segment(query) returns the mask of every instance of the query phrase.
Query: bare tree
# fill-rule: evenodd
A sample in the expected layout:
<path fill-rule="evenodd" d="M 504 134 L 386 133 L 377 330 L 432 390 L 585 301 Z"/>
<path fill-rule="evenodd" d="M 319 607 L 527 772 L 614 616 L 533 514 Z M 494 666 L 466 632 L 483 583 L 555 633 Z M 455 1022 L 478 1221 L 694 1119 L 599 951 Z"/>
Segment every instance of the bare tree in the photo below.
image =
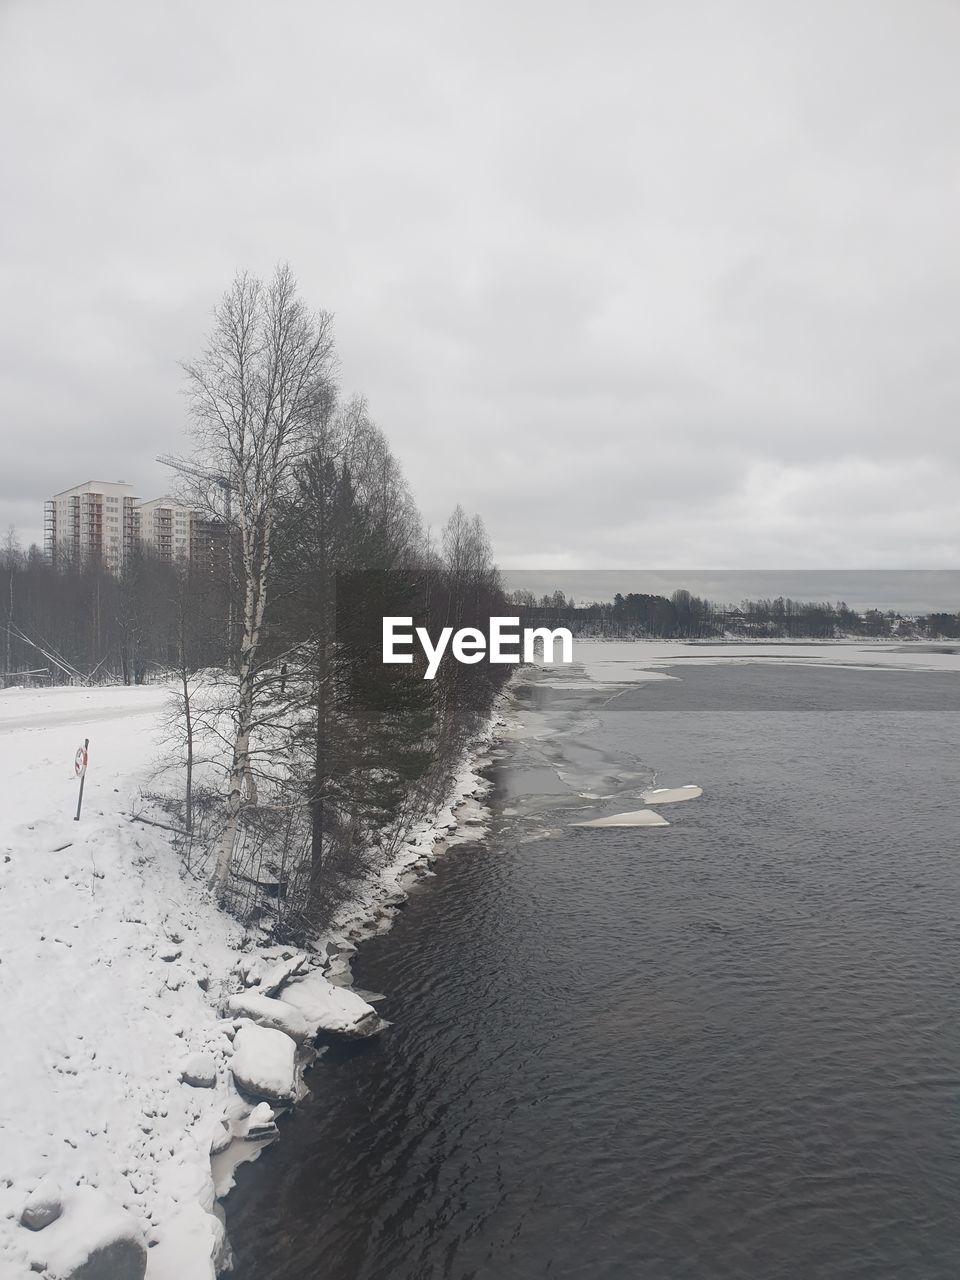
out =
<path fill-rule="evenodd" d="M 228 882 L 243 804 L 256 802 L 256 786 L 251 765 L 251 732 L 254 724 L 260 648 L 271 575 L 273 530 L 278 504 L 291 480 L 294 467 L 309 449 L 315 422 L 329 396 L 334 353 L 331 314 L 310 311 L 299 297 L 290 267 L 280 265 L 268 285 L 246 273 L 239 275 L 216 309 L 207 349 L 198 361 L 185 365 L 201 463 L 211 472 L 227 478 L 232 492 L 232 518 L 240 557 L 242 606 L 231 767 L 228 773 L 225 824 L 211 881 L 222 891 Z"/>
<path fill-rule="evenodd" d="M 6 610 L 4 671 L 5 683 L 10 680 L 13 668 L 12 657 L 13 628 L 14 624 L 14 589 L 16 570 L 20 567 L 23 557 L 14 526 L 11 524 L 8 529 L 3 552 L 0 558 L 7 575 L 7 605 Z"/>

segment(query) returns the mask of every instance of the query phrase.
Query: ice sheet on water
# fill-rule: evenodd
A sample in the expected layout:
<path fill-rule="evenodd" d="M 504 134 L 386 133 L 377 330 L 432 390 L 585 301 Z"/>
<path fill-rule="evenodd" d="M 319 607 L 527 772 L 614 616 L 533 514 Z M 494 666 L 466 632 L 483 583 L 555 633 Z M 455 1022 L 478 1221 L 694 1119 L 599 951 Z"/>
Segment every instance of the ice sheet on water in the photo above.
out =
<path fill-rule="evenodd" d="M 645 790 L 641 797 L 646 804 L 668 804 L 677 803 L 700 797 L 703 793 L 702 788 L 693 784 L 686 784 L 680 787 L 670 788 L 657 788 Z"/>
<path fill-rule="evenodd" d="M 671 825 L 662 816 L 650 809 L 642 809 L 591 820 L 578 822 L 571 825 L 578 827 L 663 827 Z"/>

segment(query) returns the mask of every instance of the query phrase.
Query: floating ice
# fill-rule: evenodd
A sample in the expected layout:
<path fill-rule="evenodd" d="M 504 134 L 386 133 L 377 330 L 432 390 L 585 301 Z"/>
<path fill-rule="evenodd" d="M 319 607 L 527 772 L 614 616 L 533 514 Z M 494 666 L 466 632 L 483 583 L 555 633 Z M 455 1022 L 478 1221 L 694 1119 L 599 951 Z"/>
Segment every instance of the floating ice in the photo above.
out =
<path fill-rule="evenodd" d="M 646 804 L 657 804 L 676 803 L 700 797 L 703 793 L 701 788 L 693 784 L 687 784 L 676 788 L 657 788 L 644 791 L 641 797 Z"/>
<path fill-rule="evenodd" d="M 612 815 L 607 817 L 571 824 L 577 827 L 662 827 L 671 825 L 662 816 L 650 809 L 641 810 Z"/>

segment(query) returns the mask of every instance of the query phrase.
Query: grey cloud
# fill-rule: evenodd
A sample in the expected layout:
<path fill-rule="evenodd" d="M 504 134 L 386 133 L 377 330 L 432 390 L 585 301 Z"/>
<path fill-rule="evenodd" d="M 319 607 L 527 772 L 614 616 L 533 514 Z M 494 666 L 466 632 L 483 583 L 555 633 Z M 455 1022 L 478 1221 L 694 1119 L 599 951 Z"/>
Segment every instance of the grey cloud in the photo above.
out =
<path fill-rule="evenodd" d="M 457 500 L 485 515 L 497 552 L 509 565 L 950 566 L 958 562 L 960 264 L 955 242 L 960 193 L 950 178 L 960 137 L 960 11 L 936 0 L 810 0 L 661 3 L 316 6 L 311 4 L 175 0 L 149 10 L 110 0 L 78 6 L 21 0 L 0 9 L 0 127 L 5 163 L 0 260 L 0 520 L 38 538 L 43 496 L 87 476 L 128 478 L 146 495 L 169 485 L 153 455 L 186 447 L 178 360 L 198 351 L 212 306 L 238 267 L 263 272 L 289 258 L 310 301 L 335 311 L 344 389 L 364 391 L 402 461 L 429 523 L 439 526 Z"/>

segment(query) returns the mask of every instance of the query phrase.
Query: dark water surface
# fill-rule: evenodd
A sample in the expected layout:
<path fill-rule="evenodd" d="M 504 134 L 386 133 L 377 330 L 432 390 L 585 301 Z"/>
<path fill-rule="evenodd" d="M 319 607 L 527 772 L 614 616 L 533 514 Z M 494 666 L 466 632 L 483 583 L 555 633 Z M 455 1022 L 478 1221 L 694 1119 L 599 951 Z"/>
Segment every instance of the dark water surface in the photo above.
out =
<path fill-rule="evenodd" d="M 957 1278 L 960 1263 L 960 675 L 735 664 L 671 668 L 680 677 L 626 689 L 527 689 L 529 737 L 506 744 L 497 772 L 494 831 L 487 845 L 454 850 L 414 895 L 390 933 L 363 944 L 353 969 L 357 986 L 389 993 L 379 1010 L 395 1024 L 376 1044 L 329 1052 L 309 1078 L 313 1094 L 282 1127 L 282 1140 L 240 1173 L 226 1208 L 239 1280 L 525 1280 L 530 1277 Z M 701 784 L 702 799 L 663 808 L 669 829 L 574 829 L 569 822 L 637 807 L 656 770 L 656 785 Z"/>

